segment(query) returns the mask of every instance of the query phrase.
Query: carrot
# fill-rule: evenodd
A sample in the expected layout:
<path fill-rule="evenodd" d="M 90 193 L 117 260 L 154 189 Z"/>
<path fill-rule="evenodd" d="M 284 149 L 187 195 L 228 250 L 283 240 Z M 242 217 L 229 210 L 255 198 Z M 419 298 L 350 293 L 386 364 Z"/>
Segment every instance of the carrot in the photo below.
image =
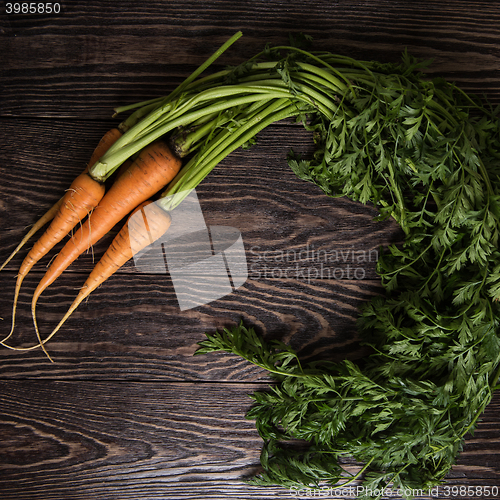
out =
<path fill-rule="evenodd" d="M 61 206 L 63 201 L 63 196 L 31 227 L 31 228 L 18 245 L 10 255 L 5 261 L 0 268 L 0 272 L 24 246 L 31 238 L 35 234 L 46 224 L 52 220 L 59 210 Z"/>
<path fill-rule="evenodd" d="M 58 212 L 63 202 L 63 196 L 30 228 L 30 229 L 19 244 L 0 267 L 0 272 L 24 246 L 42 227 L 53 219 Z M 100 157 L 104 155 L 111 145 L 121 136 L 121 132 L 116 128 L 115 128 L 108 131 L 101 139 L 94 151 L 89 162 L 86 166 L 83 172 L 87 172 L 90 167 L 99 160 Z"/>
<path fill-rule="evenodd" d="M 163 236 L 171 224 L 170 214 L 151 201 L 147 201 L 141 204 L 134 210 L 121 230 L 115 238 L 106 252 L 95 266 L 72 304 L 57 326 L 43 342 L 43 344 L 50 340 L 77 308 L 79 304 L 136 254 Z"/>
<path fill-rule="evenodd" d="M 42 292 L 59 277 L 66 268 L 84 252 L 97 242 L 123 218 L 140 204 L 155 194 L 173 179 L 181 167 L 181 160 L 173 154 L 166 143 L 161 140 L 157 140 L 143 149 L 128 170 L 118 178 L 84 223 L 70 239 L 55 258 L 34 292 L 32 300 L 32 312 L 35 329 L 40 340 L 35 311 L 37 302 Z"/>
<path fill-rule="evenodd" d="M 119 178 L 122 174 L 124 174 L 133 163 L 133 162 L 130 158 L 123 163 L 115 173 L 114 176 L 115 179 Z"/>
<path fill-rule="evenodd" d="M 103 136 L 98 144 L 95 149 L 87 165 L 86 171 L 96 163 L 107 151 L 122 135 L 122 132 L 117 128 L 112 128 Z"/>
<path fill-rule="evenodd" d="M 49 227 L 32 248 L 21 264 L 16 282 L 11 331 L 9 335 L 13 332 L 15 325 L 15 317 L 17 302 L 21 286 L 24 279 L 33 266 L 44 256 L 72 230 L 76 225 L 80 221 L 97 205 L 104 195 L 104 184 L 98 183 L 91 178 L 86 172 L 77 177 L 64 197 L 63 201 L 59 210 Z"/>
<path fill-rule="evenodd" d="M 33 266 L 70 232 L 76 225 L 84 219 L 103 197 L 104 193 L 104 185 L 93 180 L 88 173 L 88 169 L 102 157 L 109 148 L 122 134 L 116 127 L 108 131 L 101 139 L 94 151 L 88 164 L 83 173 L 75 179 L 66 193 L 35 225 L 32 230 L 23 240 L 22 245 L 26 242 L 30 233 L 34 234 L 33 229 L 43 226 L 47 222 L 53 219 L 46 231 L 34 245 L 21 264 L 17 278 L 14 297 L 11 327 L 11 331 L 0 343 L 6 342 L 13 333 L 15 326 L 15 319 L 17 304 L 21 286 L 24 279 Z M 15 253 L 23 246 L 19 245 Z"/>

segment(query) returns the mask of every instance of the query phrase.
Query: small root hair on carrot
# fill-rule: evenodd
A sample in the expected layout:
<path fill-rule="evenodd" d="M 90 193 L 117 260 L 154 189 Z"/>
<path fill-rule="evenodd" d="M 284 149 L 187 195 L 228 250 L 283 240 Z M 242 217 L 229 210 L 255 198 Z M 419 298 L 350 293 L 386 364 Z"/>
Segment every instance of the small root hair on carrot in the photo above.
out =
<path fill-rule="evenodd" d="M 36 334 L 39 344 L 38 344 L 42 349 L 45 354 L 52 363 L 54 363 L 54 361 L 51 357 L 49 353 L 47 351 L 45 347 L 45 343 L 42 339 L 38 328 L 35 311 L 36 301 L 32 305 L 32 310 L 33 322 L 35 329 Z"/>
<path fill-rule="evenodd" d="M 46 265 L 46 268 L 50 267 L 51 264 L 53 260 L 57 257 L 58 253 L 57 253 L 55 254 L 54 254 Z"/>

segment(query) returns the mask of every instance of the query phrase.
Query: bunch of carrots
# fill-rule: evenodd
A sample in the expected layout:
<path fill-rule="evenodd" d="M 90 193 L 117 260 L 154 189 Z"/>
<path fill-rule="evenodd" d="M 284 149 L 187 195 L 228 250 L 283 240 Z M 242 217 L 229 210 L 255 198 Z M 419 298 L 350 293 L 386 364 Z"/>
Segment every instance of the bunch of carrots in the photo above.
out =
<path fill-rule="evenodd" d="M 96 148 L 85 170 L 73 182 L 65 194 L 31 229 L 0 269 L 12 259 L 35 233 L 51 221 L 48 228 L 34 245 L 20 266 L 14 294 L 11 328 L 0 344 L 12 349 L 27 350 L 41 347 L 51 360 L 44 345 L 61 327 L 82 301 L 132 257 L 131 239 L 135 253 L 160 238 L 169 228 L 171 219 L 169 212 L 181 203 L 185 196 L 200 183 L 213 168 L 235 149 L 251 144 L 257 134 L 272 123 L 295 116 L 305 124 L 306 118 L 316 114 L 331 122 L 343 109 L 338 103 L 356 94 L 352 83 L 361 75 L 366 80 L 366 71 L 360 71 L 359 62 L 325 53 L 316 55 L 294 47 L 276 47 L 273 55 L 282 50 L 303 56 L 291 66 L 288 57 L 261 61 L 268 55 L 265 50 L 237 68 L 230 68 L 202 77 L 202 73 L 242 35 L 238 32 L 168 96 L 115 109 L 115 116 L 128 111 L 133 112 L 116 127 L 106 133 Z M 126 223 L 95 267 L 67 312 L 56 327 L 45 339 L 41 337 L 36 318 L 36 304 L 42 293 L 83 253 L 91 248 L 126 216 L 130 216 L 141 210 L 146 224 Z M 70 234 L 66 244 L 53 260 L 33 293 L 31 308 L 38 343 L 29 347 L 12 347 L 8 342 L 14 332 L 17 302 L 23 280 L 36 263 Z M 113 183 L 106 192 L 104 183 L 112 177 Z"/>

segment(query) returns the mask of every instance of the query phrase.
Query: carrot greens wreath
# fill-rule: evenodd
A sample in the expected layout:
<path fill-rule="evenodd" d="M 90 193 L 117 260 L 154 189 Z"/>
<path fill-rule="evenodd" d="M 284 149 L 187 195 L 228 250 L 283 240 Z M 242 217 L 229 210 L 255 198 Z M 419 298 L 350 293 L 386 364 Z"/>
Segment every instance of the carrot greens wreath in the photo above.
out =
<path fill-rule="evenodd" d="M 313 135 L 317 150 L 310 161 L 290 154 L 289 165 L 299 178 L 315 183 L 329 196 L 343 196 L 378 207 L 380 219 L 393 216 L 404 232 L 404 243 L 384 250 L 377 263 L 385 293 L 364 306 L 359 317 L 360 332 L 373 353 L 362 360 L 301 365 L 296 353 L 281 342 L 266 342 L 242 324 L 207 336 L 197 354 L 226 350 L 268 370 L 277 380 L 271 391 L 254 393 L 255 404 L 249 413 L 265 443 L 261 457 L 263 473 L 253 480 L 258 484 L 278 484 L 286 486 L 340 485 L 361 479 L 366 499 L 387 487 L 428 489 L 440 483 L 451 468 L 467 433 L 471 432 L 498 386 L 500 359 L 499 319 L 500 257 L 498 249 L 500 218 L 500 127 L 497 112 L 443 79 L 428 79 L 421 73 L 422 64 L 405 53 L 400 64 L 384 64 L 291 46 L 268 48 L 238 67 L 225 69 L 208 76 L 199 75 L 241 35 L 240 31 L 167 97 L 115 109 L 117 114 L 133 110 L 94 157 L 80 178 L 97 185 L 101 194 L 66 223 L 55 239 L 21 268 L 15 293 L 11 331 L 0 342 L 6 347 L 23 351 L 41 347 L 58 331 L 80 303 L 132 256 L 129 239 L 140 227 L 125 226 L 120 235 L 120 261 L 108 259 L 107 271 L 89 280 L 53 332 L 43 339 L 36 322 L 35 308 L 38 297 L 87 247 L 71 236 L 33 295 L 32 310 L 38 343 L 28 348 L 9 345 L 14 329 L 16 304 L 22 279 L 44 254 L 90 211 L 84 227 L 97 239 L 131 210 L 145 210 L 158 189 L 164 189 L 155 203 L 155 216 L 163 220 L 153 238 L 160 238 L 170 225 L 168 213 L 188 191 L 197 186 L 219 162 L 236 149 L 251 144 L 258 133 L 275 121 L 296 116 Z M 74 207 L 76 186 L 38 222 L 1 268 L 10 260 L 39 228 L 52 219 L 61 227 L 60 207 Z M 151 192 L 137 193 L 134 177 L 140 175 L 151 185 L 150 173 L 140 156 L 155 147 L 158 175 Z M 130 202 L 124 207 L 121 199 L 113 219 L 100 227 L 96 214 L 110 196 L 121 198 L 125 182 Z M 359 473 L 350 479 L 342 465 L 345 456 L 365 464 Z M 116 179 L 106 194 L 102 183 L 116 173 Z M 304 440 L 309 444 L 296 449 L 290 441 Z M 152 240 L 135 233 L 143 246 Z"/>
<path fill-rule="evenodd" d="M 314 134 L 317 149 L 311 162 L 291 156 L 288 164 L 300 178 L 315 183 L 330 196 L 343 196 L 379 207 L 380 218 L 393 216 L 405 233 L 404 244 L 383 251 L 377 263 L 385 293 L 373 299 L 359 314 L 359 328 L 365 343 L 372 347 L 372 355 L 358 361 L 324 362 L 303 366 L 292 349 L 280 342 L 266 342 L 244 325 L 209 334 L 197 354 L 219 351 L 234 353 L 269 371 L 277 381 L 270 392 L 256 392 L 248 418 L 253 419 L 264 442 L 261 460 L 264 472 L 252 480 L 257 484 L 278 484 L 290 487 L 349 484 L 362 477 L 361 498 L 376 498 L 389 486 L 405 491 L 415 488 L 427 490 L 439 484 L 452 466 L 467 433 L 471 432 L 498 386 L 500 353 L 499 327 L 500 261 L 498 246 L 500 211 L 500 128 L 497 114 L 444 79 L 427 79 L 419 72 L 420 64 L 405 53 L 401 65 L 356 61 L 326 53 L 311 54 L 291 48 L 279 64 L 278 71 L 291 90 L 300 93 L 298 73 L 309 63 L 325 68 L 347 85 L 344 93 L 336 95 L 336 107 L 331 118 L 318 111 L 305 126 Z M 351 478 L 340 463 L 347 456 L 365 464 L 359 474 Z M 295 449 L 290 440 L 305 440 L 308 444 Z"/>

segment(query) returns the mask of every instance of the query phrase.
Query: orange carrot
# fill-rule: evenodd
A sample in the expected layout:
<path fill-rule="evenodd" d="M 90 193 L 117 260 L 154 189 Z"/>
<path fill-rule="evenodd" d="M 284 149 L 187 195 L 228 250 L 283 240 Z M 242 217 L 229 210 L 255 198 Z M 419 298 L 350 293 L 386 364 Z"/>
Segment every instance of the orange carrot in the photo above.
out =
<path fill-rule="evenodd" d="M 118 129 L 113 128 L 104 135 L 95 149 L 85 171 L 75 179 L 66 193 L 42 219 L 46 219 L 46 223 L 52 218 L 52 222 L 45 232 L 35 244 L 22 262 L 17 278 L 14 297 L 11 330 L 8 336 L 3 339 L 0 343 L 7 342 L 14 330 L 17 304 L 21 286 L 24 279 L 33 266 L 70 232 L 75 226 L 85 218 L 104 196 L 104 184 L 98 183 L 89 176 L 88 169 L 102 157 L 109 148 L 122 134 Z"/>
<path fill-rule="evenodd" d="M 122 132 L 117 128 L 112 128 L 106 132 L 106 134 L 102 137 L 100 141 L 96 147 L 87 165 L 86 171 L 96 163 L 108 150 L 122 135 Z"/>
<path fill-rule="evenodd" d="M 19 244 L 5 261 L 0 268 L 1 271 L 11 260 L 24 246 L 31 238 L 34 234 L 40 230 L 46 224 L 52 220 L 59 210 L 61 206 L 63 201 L 63 197 L 62 197 L 32 226 L 28 232 L 23 238 Z"/>
<path fill-rule="evenodd" d="M 2 265 L 0 268 L 0 272 L 35 234 L 46 224 L 52 220 L 58 212 L 63 202 L 64 197 L 61 197 L 30 229 L 19 244 Z M 113 128 L 106 133 L 101 139 L 94 151 L 89 162 L 83 172 L 87 172 L 89 168 L 101 158 L 115 141 L 121 136 L 121 132 L 117 128 Z"/>
<path fill-rule="evenodd" d="M 113 178 L 116 179 L 120 177 L 133 163 L 134 162 L 130 159 L 128 159 L 121 165 L 113 175 Z"/>
<path fill-rule="evenodd" d="M 21 264 L 17 278 L 15 292 L 11 332 L 12 334 L 15 324 L 15 315 L 18 298 L 22 282 L 32 267 L 58 243 L 83 219 L 90 213 L 93 208 L 97 205 L 104 195 L 104 184 L 98 183 L 91 178 L 87 173 L 83 173 L 75 179 L 64 198 L 59 211 L 46 231 L 34 245 Z"/>
<path fill-rule="evenodd" d="M 124 226 L 115 238 L 106 252 L 94 268 L 72 304 L 57 326 L 47 338 L 43 340 L 43 344 L 50 340 L 85 298 L 86 298 L 138 252 L 154 242 L 166 233 L 171 223 L 171 217 L 167 212 L 151 201 L 147 201 L 139 205 L 132 213 Z"/>
<path fill-rule="evenodd" d="M 84 252 L 97 242 L 125 216 L 140 204 L 152 196 L 169 183 L 179 170 L 181 165 L 181 160 L 173 154 L 166 143 L 161 140 L 157 140 L 144 148 L 127 171 L 118 178 L 85 222 L 69 240 L 53 261 L 34 292 L 32 302 L 32 314 L 37 335 L 40 340 L 35 311 L 37 302 L 42 292 L 59 277 L 66 268 Z"/>

